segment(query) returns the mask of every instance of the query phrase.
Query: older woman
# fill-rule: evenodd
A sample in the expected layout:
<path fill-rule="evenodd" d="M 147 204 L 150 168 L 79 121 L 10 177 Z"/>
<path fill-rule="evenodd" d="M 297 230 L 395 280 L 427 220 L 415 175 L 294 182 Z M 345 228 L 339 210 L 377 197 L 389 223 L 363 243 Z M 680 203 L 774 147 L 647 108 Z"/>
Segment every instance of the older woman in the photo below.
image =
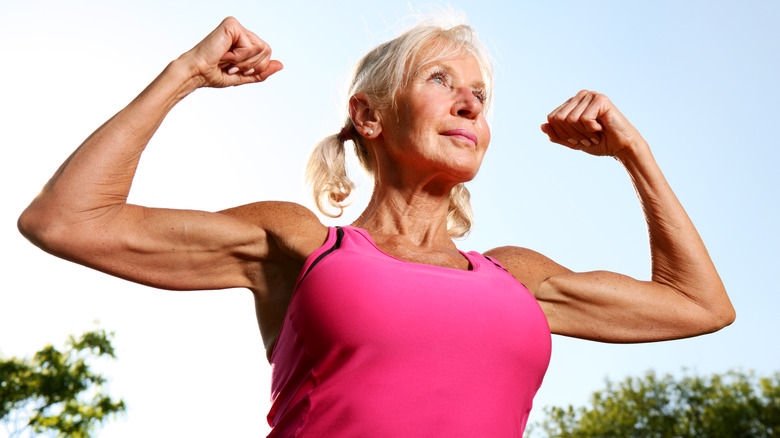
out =
<path fill-rule="evenodd" d="M 199 44 L 172 62 L 136 99 L 92 134 L 64 163 L 19 219 L 20 230 L 35 244 L 57 256 L 148 286 L 179 290 L 245 287 L 253 291 L 260 329 L 273 370 L 273 406 L 268 418 L 275 436 L 520 436 L 550 358 L 550 333 L 609 342 L 640 342 L 681 338 L 715 331 L 734 321 L 734 311 L 702 241 L 656 165 L 646 142 L 605 96 L 584 90 L 555 109 L 541 128 L 553 142 L 592 154 L 613 156 L 624 164 L 635 185 L 648 222 L 652 255 L 652 281 L 640 281 L 610 272 L 574 273 L 532 250 L 508 246 L 481 253 L 459 251 L 451 239 L 466 233 L 470 225 L 468 194 L 462 183 L 475 177 L 491 137 L 485 115 L 492 91 L 490 62 L 468 26 L 444 28 L 423 24 L 370 52 L 358 65 L 348 104 L 349 117 L 341 130 L 318 145 L 307 169 L 320 210 L 340 210 L 352 187 L 344 169 L 344 146 L 349 140 L 376 184 L 368 207 L 351 226 L 327 228 L 304 206 L 281 202 L 260 202 L 215 213 L 147 208 L 125 203 L 141 153 L 171 107 L 197 88 L 233 86 L 263 81 L 283 68 L 267 44 L 229 17 Z"/>

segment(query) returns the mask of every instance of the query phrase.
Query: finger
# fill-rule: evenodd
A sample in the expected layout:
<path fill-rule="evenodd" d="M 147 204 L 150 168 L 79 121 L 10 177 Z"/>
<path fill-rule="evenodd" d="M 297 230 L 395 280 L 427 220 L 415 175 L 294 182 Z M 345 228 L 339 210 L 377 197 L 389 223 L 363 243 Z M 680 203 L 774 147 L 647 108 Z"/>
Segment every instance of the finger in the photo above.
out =
<path fill-rule="evenodd" d="M 233 59 L 228 72 L 234 74 L 240 71 L 243 75 L 251 75 L 256 73 L 265 71 L 268 67 L 271 60 L 272 51 L 269 45 L 255 35 L 250 33 L 247 38 L 249 46 L 236 48 L 227 59 Z M 271 71 L 272 74 L 279 69 Z"/>
<path fill-rule="evenodd" d="M 255 71 L 231 74 L 225 75 L 225 83 L 229 86 L 241 85 L 265 81 L 269 77 L 274 74 L 283 69 L 283 64 L 277 60 L 273 60 L 268 63 L 267 68 L 262 71 Z"/>
<path fill-rule="evenodd" d="M 257 54 L 258 55 L 253 56 L 238 64 L 237 65 L 242 71 L 245 74 L 252 74 L 252 72 L 259 72 L 263 71 L 268 68 L 269 64 L 271 61 L 271 51 L 267 50 Z"/>
<path fill-rule="evenodd" d="M 555 142 L 560 141 L 561 138 L 568 138 L 568 134 L 561 128 L 556 126 L 555 122 L 554 124 L 555 118 L 562 109 L 567 105 L 568 105 L 571 99 L 569 99 L 563 103 L 556 108 L 548 114 L 547 119 L 547 123 L 542 125 L 542 131 L 550 136 L 550 140 Z"/>
<path fill-rule="evenodd" d="M 221 61 L 237 64 L 255 56 L 262 52 L 268 52 L 267 55 L 270 56 L 270 46 L 255 34 L 244 27 L 234 19 L 224 21 L 226 34 L 230 40 L 230 47 L 222 56 Z"/>
<path fill-rule="evenodd" d="M 271 57 L 271 49 L 269 45 L 263 42 L 259 44 L 255 44 L 240 47 L 236 46 L 232 47 L 228 52 L 226 52 L 220 60 L 222 62 L 227 62 L 235 64 L 246 62 L 251 59 L 260 56 Z"/>
<path fill-rule="evenodd" d="M 229 74 L 234 74 L 238 73 L 245 74 L 252 74 L 256 72 L 265 70 L 270 62 L 270 50 L 266 51 L 263 51 L 255 55 L 239 61 L 231 63 L 224 63 L 221 69 Z"/>
<path fill-rule="evenodd" d="M 593 96 L 592 103 L 581 115 L 581 119 L 583 124 L 591 133 L 595 133 L 603 131 L 603 127 L 599 120 L 599 118 L 605 114 L 609 107 L 609 103 L 605 102 L 606 96 L 597 94 Z"/>
<path fill-rule="evenodd" d="M 548 123 L 545 123 L 541 125 L 541 129 L 548 137 L 551 142 L 559 143 L 563 142 L 554 130 L 552 126 Z"/>
<path fill-rule="evenodd" d="M 550 140 L 554 142 L 558 142 L 562 144 L 566 143 L 566 145 L 571 146 L 567 142 L 568 138 L 570 138 L 569 134 L 557 124 L 553 122 L 555 121 L 550 117 L 548 117 L 548 122 L 542 125 L 543 126 L 542 130 L 550 136 Z"/>
<path fill-rule="evenodd" d="M 559 137 L 553 128 L 551 124 L 547 123 L 543 123 L 540 127 L 543 132 L 548 136 L 549 141 L 570 148 L 579 150 L 579 145 L 574 145 L 569 142 L 567 136 L 563 138 Z"/>
<path fill-rule="evenodd" d="M 548 116 L 548 122 L 551 126 L 558 137 L 568 143 L 567 146 L 576 146 L 581 141 L 581 136 L 571 125 L 568 121 L 568 116 L 580 101 L 577 97 L 570 99 L 555 110 Z"/>
<path fill-rule="evenodd" d="M 258 73 L 254 75 L 261 81 L 265 80 L 272 75 L 282 70 L 284 66 L 280 61 L 276 60 L 271 60 L 268 64 L 266 68 L 261 71 L 257 72 Z"/>
<path fill-rule="evenodd" d="M 587 147 L 594 143 L 598 144 L 598 140 L 591 131 L 589 124 L 583 123 L 583 115 L 591 106 L 593 102 L 593 94 L 589 92 L 580 92 L 581 97 L 569 113 L 566 121 L 576 134 L 575 138 L 582 145 Z"/>
<path fill-rule="evenodd" d="M 571 144 L 568 140 L 568 134 L 566 134 L 562 137 L 556 132 L 553 126 L 549 123 L 545 123 L 540 126 L 542 131 L 546 134 L 551 142 L 565 146 L 573 149 L 576 145 Z"/>
<path fill-rule="evenodd" d="M 238 74 L 245 75 L 263 75 L 263 77 L 267 77 L 281 69 L 281 63 L 264 56 L 258 56 L 244 62 L 234 65 L 232 64 L 227 66 L 222 70 L 230 75 Z M 270 71 L 266 72 L 270 67 Z"/>

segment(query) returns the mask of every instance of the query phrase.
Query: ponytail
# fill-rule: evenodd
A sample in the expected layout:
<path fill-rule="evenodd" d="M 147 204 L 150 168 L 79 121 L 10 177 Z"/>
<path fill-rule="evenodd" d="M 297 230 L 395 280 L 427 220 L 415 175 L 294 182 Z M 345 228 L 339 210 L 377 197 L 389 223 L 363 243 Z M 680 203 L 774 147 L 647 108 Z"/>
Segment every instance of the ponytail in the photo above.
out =
<path fill-rule="evenodd" d="M 353 182 L 347 177 L 344 142 L 351 137 L 352 125 L 350 120 L 348 124 L 349 128 L 345 128 L 338 134 L 329 136 L 320 141 L 312 152 L 306 168 L 306 181 L 311 186 L 313 196 L 317 207 L 320 212 L 329 217 L 336 218 L 341 216 L 347 200 L 355 186 Z M 338 213 L 331 213 L 334 208 Z"/>
<path fill-rule="evenodd" d="M 459 183 L 451 189 L 449 197 L 449 204 L 447 218 L 447 224 L 449 237 L 456 238 L 464 237 L 469 232 L 472 225 L 473 218 L 473 214 L 470 202 L 470 193 L 464 183 Z"/>

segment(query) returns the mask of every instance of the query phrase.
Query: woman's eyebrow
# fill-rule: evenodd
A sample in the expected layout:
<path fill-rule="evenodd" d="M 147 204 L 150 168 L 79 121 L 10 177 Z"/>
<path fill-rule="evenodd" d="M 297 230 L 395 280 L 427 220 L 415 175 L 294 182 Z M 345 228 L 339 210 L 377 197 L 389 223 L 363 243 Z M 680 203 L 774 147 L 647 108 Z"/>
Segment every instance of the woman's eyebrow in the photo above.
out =
<path fill-rule="evenodd" d="M 443 72 L 449 75 L 452 75 L 454 69 L 443 60 L 439 60 L 437 61 L 433 61 L 425 64 L 421 66 L 419 70 L 422 74 L 426 74 L 431 72 L 432 70 L 439 69 L 445 71 Z"/>
<path fill-rule="evenodd" d="M 480 79 L 481 80 L 474 81 L 470 86 L 475 89 L 485 89 L 486 87 L 486 85 L 484 81 Z"/>
<path fill-rule="evenodd" d="M 432 70 L 437 68 L 442 70 L 448 75 L 453 77 L 457 77 L 459 76 L 454 68 L 444 60 L 439 60 L 437 61 L 433 61 L 423 65 L 419 70 L 421 74 L 428 74 Z M 476 89 L 484 89 L 486 85 L 483 79 L 479 79 L 474 81 L 469 84 L 470 87 Z"/>

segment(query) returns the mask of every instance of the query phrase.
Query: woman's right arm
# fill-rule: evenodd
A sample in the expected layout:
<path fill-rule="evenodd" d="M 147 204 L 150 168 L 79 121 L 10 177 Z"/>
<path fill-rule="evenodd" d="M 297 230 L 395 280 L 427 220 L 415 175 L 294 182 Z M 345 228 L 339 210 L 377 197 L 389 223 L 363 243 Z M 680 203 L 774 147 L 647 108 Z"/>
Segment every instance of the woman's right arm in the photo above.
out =
<path fill-rule="evenodd" d="M 129 280 L 161 288 L 179 290 L 247 287 L 261 293 L 264 288 L 260 265 L 265 262 L 280 262 L 305 257 L 315 243 L 324 241 L 326 232 L 315 216 L 303 207 L 289 204 L 266 204 L 218 213 L 147 208 L 125 203 L 142 152 L 168 112 L 185 96 L 200 87 L 224 87 L 262 81 L 283 68 L 281 63 L 270 58 L 270 47 L 232 18 L 227 18 L 199 44 L 173 62 L 132 102 L 93 133 L 61 166 L 19 219 L 19 230 L 32 242 L 52 254 Z M 281 222 L 285 218 L 298 220 L 297 232 L 311 237 L 289 236 L 295 230 Z M 256 213 L 247 218 L 247 211 Z M 267 210 L 269 214 L 256 214 Z"/>

